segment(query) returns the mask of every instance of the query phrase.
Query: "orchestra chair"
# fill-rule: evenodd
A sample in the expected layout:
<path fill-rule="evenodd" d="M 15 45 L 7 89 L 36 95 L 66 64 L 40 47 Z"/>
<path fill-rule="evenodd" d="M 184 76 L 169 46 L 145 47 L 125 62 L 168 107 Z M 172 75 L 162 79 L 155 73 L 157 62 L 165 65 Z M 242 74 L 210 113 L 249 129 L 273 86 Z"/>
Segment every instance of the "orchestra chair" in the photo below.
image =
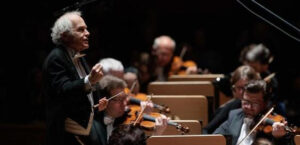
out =
<path fill-rule="evenodd" d="M 181 124 L 181 126 L 186 127 L 190 128 L 189 129 L 189 132 L 185 134 L 188 135 L 198 135 L 202 134 L 202 127 L 201 123 L 197 120 L 170 120 L 170 121 Z M 182 132 L 177 130 L 176 127 L 168 125 L 168 126 L 164 132 L 163 135 L 180 135 L 184 134 Z"/>
<path fill-rule="evenodd" d="M 296 145 L 300 145 L 300 135 L 296 135 L 295 134 L 294 141 Z"/>
<path fill-rule="evenodd" d="M 168 81 L 211 81 L 211 82 L 215 80 L 217 78 L 222 78 L 225 76 L 222 74 L 193 74 L 191 75 L 171 75 L 168 79 Z"/>
<path fill-rule="evenodd" d="M 154 93 L 152 94 L 157 95 L 199 95 L 210 96 L 214 96 L 214 88 L 212 82 L 206 81 L 176 81 L 160 82 L 154 81 L 156 82 L 151 82 L 148 86 L 148 94 Z"/>
<path fill-rule="evenodd" d="M 220 135 L 163 135 L 161 136 L 151 136 L 151 137 L 147 139 L 147 145 L 226 145 L 226 139 L 224 136 Z"/>
<path fill-rule="evenodd" d="M 202 95 L 153 95 L 151 99 L 155 104 L 164 105 L 170 108 L 171 112 L 168 114 L 164 114 L 174 120 L 196 120 L 201 121 L 202 125 L 203 126 L 207 125 L 208 121 L 208 102 L 206 97 Z"/>
<path fill-rule="evenodd" d="M 216 107 L 215 96 L 214 98 L 215 93 L 214 86 L 212 82 L 208 81 L 178 81 L 176 82 L 151 82 L 148 86 L 148 94 L 161 95 L 202 95 L 206 96 L 208 103 L 208 108 L 209 120 L 210 120 L 212 116 L 211 115 L 213 114 Z M 188 118 L 191 119 L 193 118 Z"/>
<path fill-rule="evenodd" d="M 168 81 L 208 81 L 212 82 L 216 80 L 217 78 L 219 79 L 224 77 L 224 74 L 197 74 L 193 75 L 193 74 L 191 75 L 171 75 L 168 79 Z M 223 93 L 222 92 L 215 89 L 215 106 L 217 108 L 231 99 L 233 98 L 227 96 Z"/>
<path fill-rule="evenodd" d="M 175 126 L 169 125 L 167 127 L 163 133 L 162 135 L 198 135 L 202 134 L 202 127 L 201 123 L 197 120 L 171 120 L 169 121 L 174 122 L 179 124 L 183 127 L 187 127 L 189 128 L 189 132 L 185 133 L 182 131 L 178 130 Z M 152 135 L 152 131 L 145 130 L 145 133 L 149 136 L 151 136 Z"/>

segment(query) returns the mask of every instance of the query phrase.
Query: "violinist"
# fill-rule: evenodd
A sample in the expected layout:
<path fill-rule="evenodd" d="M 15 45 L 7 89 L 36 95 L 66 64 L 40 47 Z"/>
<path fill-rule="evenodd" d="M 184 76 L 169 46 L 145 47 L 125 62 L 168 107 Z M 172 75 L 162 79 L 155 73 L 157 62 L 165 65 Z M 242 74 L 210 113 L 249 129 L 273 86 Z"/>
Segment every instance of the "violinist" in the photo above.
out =
<path fill-rule="evenodd" d="M 161 81 L 166 81 L 168 77 L 168 73 L 169 73 L 172 61 L 172 60 L 176 46 L 176 42 L 169 36 L 164 35 L 156 38 L 155 39 L 152 48 L 152 52 L 151 52 L 155 59 L 152 61 L 154 61 L 152 65 L 154 65 L 153 68 L 154 66 L 153 70 L 156 76 L 156 80 Z"/>
<path fill-rule="evenodd" d="M 145 133 L 142 128 L 138 127 L 140 126 L 126 125 L 120 125 L 113 131 L 111 137 L 110 137 L 108 145 L 146 145 L 146 140 L 147 138 Z"/>
<path fill-rule="evenodd" d="M 174 52 L 176 47 L 176 43 L 174 39 L 169 36 L 165 35 L 163 35 L 156 38 L 155 39 L 153 43 L 150 55 L 147 54 L 143 55 L 139 63 L 138 68 L 140 75 L 141 92 L 142 92 L 146 93 L 148 84 L 153 81 L 167 81 L 168 78 L 171 70 L 172 64 L 174 57 Z M 187 71 L 191 73 L 198 71 L 196 70 L 198 69 L 193 66 L 191 69 L 187 68 Z"/>
<path fill-rule="evenodd" d="M 95 119 L 97 123 L 96 127 L 98 131 L 97 134 L 101 140 L 101 145 L 107 145 L 107 142 L 114 128 L 123 123 L 128 115 L 127 101 L 127 95 L 123 93 L 125 86 L 126 88 L 126 84 L 123 80 L 116 77 L 109 75 L 107 75 L 102 78 L 100 82 L 99 82 L 101 90 L 101 95 L 105 96 L 105 97 L 99 100 L 99 104 L 98 109 L 103 111 L 99 112 L 98 118 L 95 118 Z M 153 134 L 161 134 L 164 130 L 166 128 L 167 122 L 167 118 L 164 116 L 156 119 L 155 125 L 156 124 Z"/>
<path fill-rule="evenodd" d="M 138 78 L 138 70 L 136 68 L 130 67 L 128 68 L 126 68 L 123 78 L 124 79 L 126 83 L 128 88 L 134 88 L 130 91 L 132 92 L 130 93 L 137 94 L 140 92 L 140 86 Z"/>
<path fill-rule="evenodd" d="M 106 75 L 111 75 L 119 78 L 126 81 L 127 87 L 130 87 L 131 89 L 131 86 L 133 83 L 137 78 L 137 74 L 132 72 L 128 71 L 129 69 L 128 68 L 126 73 L 124 73 L 124 67 L 121 61 L 118 60 L 113 58 L 102 58 L 99 62 L 103 69 L 103 74 Z M 140 104 L 142 108 L 146 107 L 145 112 L 151 112 L 153 109 L 153 104 L 152 102 L 148 102 L 142 101 Z M 139 83 L 138 80 L 134 88 L 134 89 L 135 90 L 130 93 L 138 93 L 139 89 Z M 130 70 L 134 71 L 133 68 Z"/>
<path fill-rule="evenodd" d="M 267 110 L 268 102 L 270 97 L 267 93 L 266 83 L 261 80 L 253 80 L 248 83 L 245 87 L 245 89 L 242 100 L 242 108 L 233 110 L 229 114 L 228 119 L 220 126 L 214 131 L 214 134 L 232 135 L 232 145 L 250 145 L 254 143 L 255 139 L 259 137 L 264 133 L 257 131 L 252 132 L 254 133 L 249 134 L 250 130 L 253 129 L 254 125 L 257 124 L 257 118 Z M 275 122 L 272 126 L 271 134 L 267 135 L 272 143 L 276 145 L 288 145 L 292 143 L 292 140 L 285 129 L 285 127 L 287 122 Z"/>
<path fill-rule="evenodd" d="M 230 111 L 236 109 L 241 108 L 241 100 L 243 96 L 244 86 L 251 80 L 256 80 L 260 79 L 259 75 L 257 74 L 253 68 L 247 65 L 243 65 L 243 66 L 238 67 L 233 73 L 230 81 L 232 85 L 231 89 L 232 91 L 233 97 L 232 99 L 221 106 L 216 110 L 213 116 L 213 118 L 209 123 L 208 125 L 203 128 L 203 133 L 206 134 L 210 134 L 225 121 L 227 120 L 228 115 Z"/>
<path fill-rule="evenodd" d="M 271 52 L 269 48 L 265 45 L 261 43 L 259 44 L 251 44 L 245 47 L 241 52 L 240 57 L 240 61 L 245 65 L 249 65 L 253 68 L 260 74 L 261 78 L 265 78 L 271 74 L 269 68 L 271 64 L 274 60 L 274 57 Z M 276 75 L 270 79 L 268 83 L 270 84 L 272 90 L 271 97 L 271 101 L 276 104 L 275 111 L 283 115 L 284 116 L 286 116 L 286 107 L 284 103 L 283 103 L 285 98 L 279 96 L 278 94 L 278 90 L 279 84 Z"/>

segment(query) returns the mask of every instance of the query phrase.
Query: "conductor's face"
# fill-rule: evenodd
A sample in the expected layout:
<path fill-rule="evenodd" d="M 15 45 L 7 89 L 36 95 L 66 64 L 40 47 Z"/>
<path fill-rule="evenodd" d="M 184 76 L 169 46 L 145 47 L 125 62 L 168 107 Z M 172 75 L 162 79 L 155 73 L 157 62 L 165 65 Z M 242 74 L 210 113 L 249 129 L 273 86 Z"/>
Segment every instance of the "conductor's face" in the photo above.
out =
<path fill-rule="evenodd" d="M 88 38 L 90 34 L 84 21 L 80 16 L 76 15 L 72 15 L 71 17 L 70 15 L 70 19 L 72 23 L 73 27 L 72 27 L 70 35 L 68 37 L 67 42 L 67 46 L 75 50 L 76 51 L 81 51 L 88 48 L 89 46 Z"/>

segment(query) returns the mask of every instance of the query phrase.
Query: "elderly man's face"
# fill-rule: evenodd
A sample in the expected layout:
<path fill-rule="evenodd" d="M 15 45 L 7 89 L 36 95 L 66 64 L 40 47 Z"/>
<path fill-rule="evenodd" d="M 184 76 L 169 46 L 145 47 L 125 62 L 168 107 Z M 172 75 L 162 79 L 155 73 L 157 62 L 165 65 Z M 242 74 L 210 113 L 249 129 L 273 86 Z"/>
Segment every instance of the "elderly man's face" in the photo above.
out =
<path fill-rule="evenodd" d="M 157 64 L 162 67 L 166 66 L 169 62 L 170 64 L 173 54 L 173 49 L 168 45 L 162 45 L 158 47 L 156 52 L 157 60 Z"/>
<path fill-rule="evenodd" d="M 81 51 L 88 48 L 89 46 L 88 38 L 90 34 L 87 29 L 87 27 L 84 21 L 80 16 L 74 15 L 70 17 L 71 23 L 72 21 L 73 26 L 71 30 L 71 34 L 68 36 L 66 44 L 68 48 L 69 47 L 75 50 L 76 51 Z"/>

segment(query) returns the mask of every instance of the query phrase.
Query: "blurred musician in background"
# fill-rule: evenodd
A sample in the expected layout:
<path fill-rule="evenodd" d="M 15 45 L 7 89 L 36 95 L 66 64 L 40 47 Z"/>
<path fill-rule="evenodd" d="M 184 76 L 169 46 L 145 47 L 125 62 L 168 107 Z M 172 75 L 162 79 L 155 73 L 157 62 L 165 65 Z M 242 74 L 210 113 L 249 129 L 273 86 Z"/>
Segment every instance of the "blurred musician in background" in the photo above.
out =
<path fill-rule="evenodd" d="M 163 35 L 156 38 L 155 39 L 152 46 L 151 54 L 141 54 L 141 57 L 139 61 L 140 61 L 137 67 L 139 71 L 139 75 L 141 87 L 141 92 L 147 93 L 147 86 L 150 82 L 155 81 L 167 81 L 168 77 L 169 77 L 173 61 L 174 61 L 174 52 L 176 47 L 176 43 L 172 37 L 165 35 Z M 187 74 L 190 74 L 197 73 L 197 67 L 193 66 L 191 67 L 187 67 L 186 70 Z"/>

